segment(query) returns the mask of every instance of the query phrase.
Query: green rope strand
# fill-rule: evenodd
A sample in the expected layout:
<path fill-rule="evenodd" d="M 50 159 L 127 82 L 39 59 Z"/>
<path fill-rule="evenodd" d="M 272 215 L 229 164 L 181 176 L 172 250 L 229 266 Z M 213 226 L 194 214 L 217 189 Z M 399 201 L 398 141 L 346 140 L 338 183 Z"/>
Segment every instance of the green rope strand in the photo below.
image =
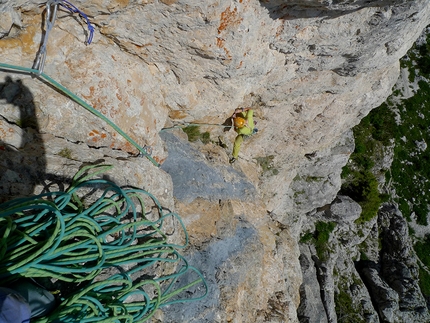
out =
<path fill-rule="evenodd" d="M 188 243 L 188 236 L 184 224 L 178 215 L 172 212 L 166 212 L 155 197 L 146 191 L 134 188 L 124 189 L 107 180 L 93 178 L 112 167 L 104 165 L 83 167 L 74 177 L 71 186 L 64 192 L 45 193 L 34 197 L 13 200 L 0 205 L 0 243 L 0 279 L 4 282 L 12 281 L 19 277 L 38 277 L 55 278 L 61 281 L 72 283 L 89 282 L 83 289 L 65 297 L 54 312 L 45 318 L 36 319 L 35 323 L 47 323 L 57 320 L 65 323 L 80 322 L 128 322 L 133 323 L 146 321 L 152 317 L 157 309 L 170 304 L 200 300 L 207 295 L 208 287 L 202 274 L 192 266 L 178 253 L 177 249 L 185 248 Z M 184 244 L 169 243 L 167 234 L 163 231 L 163 224 L 169 219 L 178 222 L 184 237 Z M 89 206 L 80 199 L 80 190 L 89 188 L 96 189 L 97 197 Z M 156 269 L 163 263 L 177 270 L 162 275 Z M 185 274 L 196 276 L 193 281 L 182 286 L 180 278 Z M 195 289 L 198 296 L 179 298 L 191 289 Z M 102 281 L 95 282 L 100 276 L 103 275 Z M 203 286 L 203 292 L 199 291 L 199 286 Z M 142 281 L 134 277 L 146 278 Z"/>
<path fill-rule="evenodd" d="M 152 162 L 155 166 L 160 167 L 160 164 L 155 161 L 146 151 L 124 132 L 114 123 L 97 110 L 88 104 L 86 102 L 56 81 L 44 73 L 40 73 L 40 71 L 35 69 L 18 66 L 2 63 L 0 61 L 0 67 L 7 70 L 17 72 L 22 72 L 33 75 L 37 78 L 44 80 L 60 92 L 68 97 L 101 119 L 109 125 L 124 138 L 131 144 L 141 152 L 146 158 Z"/>
<path fill-rule="evenodd" d="M 172 130 L 172 129 L 181 128 L 181 129 L 190 126 L 217 126 L 225 128 L 231 128 L 235 126 L 224 125 L 222 124 L 198 123 L 183 123 L 181 124 L 177 124 L 171 127 L 162 128 L 161 131 Z"/>

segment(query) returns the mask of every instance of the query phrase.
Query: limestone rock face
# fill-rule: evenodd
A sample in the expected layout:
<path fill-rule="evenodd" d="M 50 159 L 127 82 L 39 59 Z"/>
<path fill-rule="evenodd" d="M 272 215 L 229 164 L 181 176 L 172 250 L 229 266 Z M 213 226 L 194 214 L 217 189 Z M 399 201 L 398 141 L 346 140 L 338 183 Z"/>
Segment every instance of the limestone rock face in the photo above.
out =
<path fill-rule="evenodd" d="M 188 204 L 198 198 L 213 201 L 232 199 L 251 200 L 255 197 L 257 193 L 253 185 L 244 178 L 239 172 L 232 168 L 225 165 L 219 166 L 207 163 L 204 154 L 191 146 L 186 139 L 179 139 L 171 132 L 163 132 L 161 136 L 166 144 L 169 154 L 168 158 L 161 167 L 164 170 L 172 177 L 176 199 Z"/>
<path fill-rule="evenodd" d="M 287 198 L 298 169 L 308 164 L 304 155 L 332 148 L 359 119 L 385 98 L 398 75 L 398 61 L 428 22 L 428 1 L 387 1 L 364 4 L 360 1 L 322 2 L 266 1 L 209 2 L 191 1 L 107 1 L 74 1 L 75 5 L 91 17 L 96 29 L 93 44 L 86 46 L 85 25 L 66 11 L 60 11 L 49 39 L 45 72 L 87 101 L 112 120 L 141 145 L 152 146 L 155 159 L 161 161 L 167 157 L 158 133 L 167 120 L 222 123 L 237 106 L 253 106 L 260 121 L 260 134 L 242 149 L 242 167 L 250 167 L 248 159 L 274 155 L 274 166 L 280 170 L 277 179 L 263 179 L 260 184 L 269 210 L 277 214 L 295 213 L 296 205 Z M 68 140 L 96 147 L 107 147 L 137 152 L 129 144 L 95 117 L 63 96 L 36 81 L 30 85 L 44 132 L 59 136 L 66 132 Z M 38 6 L 39 1 L 2 1 L 1 12 L 9 13 L 12 24 L 3 28 L 10 31 L 3 37 L 0 56 L 5 63 L 30 67 L 40 44 L 43 6 Z M 13 121 L 19 117 L 9 107 L 6 119 Z M 325 197 L 328 203 L 335 195 L 335 191 Z"/>
<path fill-rule="evenodd" d="M 211 293 L 203 303 L 171 309 L 184 322 L 263 322 L 299 322 L 297 310 L 304 290 L 299 259 L 301 253 L 297 241 L 302 229 L 312 228 L 316 219 L 325 217 L 325 210 L 318 209 L 334 201 L 340 186 L 340 172 L 354 148 L 350 129 L 388 96 L 399 74 L 399 60 L 430 21 L 430 2 L 426 0 L 328 0 L 233 0 L 135 0 L 73 0 L 73 4 L 87 14 L 95 29 L 93 42 L 87 46 L 88 32 L 85 21 L 61 7 L 49 36 L 44 72 L 110 119 L 142 147 L 146 146 L 162 167 L 157 168 L 144 158 L 136 158 L 138 151 L 104 122 L 37 77 L 0 67 L 0 195 L 2 199 L 39 192 L 50 182 L 66 183 L 82 163 L 106 162 L 116 165 L 110 176 L 121 184 L 148 188 L 166 207 L 178 210 L 189 230 L 191 246 L 187 254 L 207 276 Z M 0 0 L 0 63 L 28 67 L 33 65 L 45 32 L 45 4 L 35 0 Z M 259 131 L 243 143 L 238 162 L 228 165 L 235 133 L 221 126 L 237 107 L 250 107 L 254 109 Z M 350 233 L 355 214 L 347 214 L 332 203 L 332 221 L 344 222 L 334 231 L 353 246 L 361 237 Z M 210 132 L 210 143 L 187 143 L 180 131 L 171 128 L 181 123 L 203 123 L 200 132 Z M 334 280 L 328 276 L 324 302 L 328 321 L 336 321 Z M 349 248 L 339 245 L 340 255 L 315 270 L 334 269 L 337 259 L 348 258 L 343 266 L 355 271 Z M 153 319 L 169 322 L 171 314 L 167 311 Z M 356 283 L 356 295 L 364 295 L 366 290 Z M 374 312 L 364 305 L 362 312 L 374 317 Z"/>
<path fill-rule="evenodd" d="M 392 205 L 386 205 L 380 212 L 378 221 L 382 230 L 381 271 L 381 275 L 393 290 L 398 294 L 399 300 L 399 315 L 403 321 L 430 321 L 430 314 L 425 300 L 421 293 L 418 285 L 419 277 L 419 270 L 416 257 L 408 233 L 408 226 L 405 220 L 399 211 Z"/>
<path fill-rule="evenodd" d="M 417 259 L 413 251 L 411 242 L 407 233 L 408 227 L 400 212 L 392 205 L 386 205 L 379 211 L 378 221 L 378 225 L 381 231 L 381 241 L 382 245 L 381 256 L 377 262 L 369 261 L 361 261 L 358 268 L 369 291 L 380 317 L 382 322 L 426 322 L 430 320 L 430 314 L 426 302 L 418 286 L 418 270 Z"/>
<path fill-rule="evenodd" d="M 348 317 L 354 321 L 364 320 L 368 322 L 426 322 L 430 320 L 429 309 L 418 285 L 419 278 L 417 260 L 407 231 L 408 227 L 400 212 L 391 204 L 384 204 L 374 219 L 363 225 L 357 225 L 354 221 L 359 213 L 360 206 L 349 198 L 338 196 L 334 202 L 314 214 L 312 218 L 318 222 L 323 219 L 332 221 L 337 217 L 343 215 L 330 235 L 326 248 L 331 250 L 324 258 L 312 244 L 300 243 L 300 262 L 303 274 L 303 282 L 300 288 L 301 300 L 298 315 L 300 322 L 342 322 L 344 317 Z M 380 252 L 373 256 L 368 250 L 378 250 L 374 243 L 382 245 Z M 323 305 L 324 311 L 323 317 L 317 315 Z M 362 247 L 367 244 L 367 251 Z"/>
<path fill-rule="evenodd" d="M 323 303 L 319 286 L 320 286 L 317 276 L 316 270 L 311 253 L 305 246 L 301 246 L 300 251 L 300 263 L 303 273 L 303 282 L 300 289 L 301 302 L 297 312 L 299 321 L 302 322 L 317 322 L 324 323 L 328 322 Z"/>

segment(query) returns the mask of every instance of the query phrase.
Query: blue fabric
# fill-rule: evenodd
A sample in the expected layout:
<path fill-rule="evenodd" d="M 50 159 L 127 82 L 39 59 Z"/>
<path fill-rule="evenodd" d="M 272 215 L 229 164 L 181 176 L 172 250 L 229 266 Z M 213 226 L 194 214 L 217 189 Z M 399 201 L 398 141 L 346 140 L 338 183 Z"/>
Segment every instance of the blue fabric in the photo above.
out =
<path fill-rule="evenodd" d="M 31 311 L 29 306 L 25 299 L 21 295 L 14 291 L 8 288 L 0 287 L 0 323 L 29 323 L 30 321 Z"/>

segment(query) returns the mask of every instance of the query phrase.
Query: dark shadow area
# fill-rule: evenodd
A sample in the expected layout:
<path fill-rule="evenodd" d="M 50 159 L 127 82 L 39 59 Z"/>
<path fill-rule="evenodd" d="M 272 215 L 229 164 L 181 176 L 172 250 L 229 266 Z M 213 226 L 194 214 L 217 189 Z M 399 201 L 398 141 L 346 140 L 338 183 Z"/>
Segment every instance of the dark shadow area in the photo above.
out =
<path fill-rule="evenodd" d="M 227 132 L 231 130 L 233 126 L 232 119 L 233 118 L 229 117 L 222 123 L 223 127 L 224 125 L 223 132 Z"/>
<path fill-rule="evenodd" d="M 354 262 L 354 264 L 356 269 L 361 279 L 369 293 L 370 299 L 374 308 L 378 315 L 379 319 L 383 321 L 380 311 L 381 299 L 380 295 L 383 295 L 385 291 L 383 289 L 379 288 L 378 283 L 383 281 L 380 275 L 381 268 L 380 264 L 373 261 L 367 260 L 362 260 Z"/>
<path fill-rule="evenodd" d="M 2 111 L 0 118 L 0 203 L 16 197 L 28 196 L 33 194 L 34 189 L 37 184 L 41 184 L 46 178 L 46 164 L 45 149 L 43 141 L 39 131 L 39 126 L 36 114 L 36 108 L 33 96 L 28 87 L 24 85 L 20 79 L 14 80 L 9 76 L 6 76 L 0 84 L 0 111 Z M 8 121 L 6 115 L 13 116 Z"/>
<path fill-rule="evenodd" d="M 330 0 L 322 2 L 319 0 L 310 0 L 306 1 L 300 0 L 291 1 L 283 0 L 260 0 L 261 6 L 267 9 L 271 18 L 275 20 L 280 19 L 287 20 L 312 18 L 333 19 L 362 9 L 368 7 L 383 7 L 389 5 L 399 4 L 399 2 L 394 0 L 385 0 L 381 1 L 369 0 Z"/>

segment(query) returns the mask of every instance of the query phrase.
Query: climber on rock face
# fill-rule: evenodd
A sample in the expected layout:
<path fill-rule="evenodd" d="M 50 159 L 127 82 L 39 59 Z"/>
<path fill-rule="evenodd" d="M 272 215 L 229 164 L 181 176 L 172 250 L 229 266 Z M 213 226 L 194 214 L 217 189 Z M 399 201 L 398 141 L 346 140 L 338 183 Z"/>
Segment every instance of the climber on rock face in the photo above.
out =
<path fill-rule="evenodd" d="M 254 126 L 253 114 L 253 110 L 249 108 L 239 108 L 235 110 L 232 116 L 232 124 L 234 125 L 234 129 L 238 134 L 235 139 L 232 157 L 230 160 L 230 163 L 234 163 L 238 157 L 241 145 L 243 141 L 245 136 L 250 136 L 258 131 Z"/>

